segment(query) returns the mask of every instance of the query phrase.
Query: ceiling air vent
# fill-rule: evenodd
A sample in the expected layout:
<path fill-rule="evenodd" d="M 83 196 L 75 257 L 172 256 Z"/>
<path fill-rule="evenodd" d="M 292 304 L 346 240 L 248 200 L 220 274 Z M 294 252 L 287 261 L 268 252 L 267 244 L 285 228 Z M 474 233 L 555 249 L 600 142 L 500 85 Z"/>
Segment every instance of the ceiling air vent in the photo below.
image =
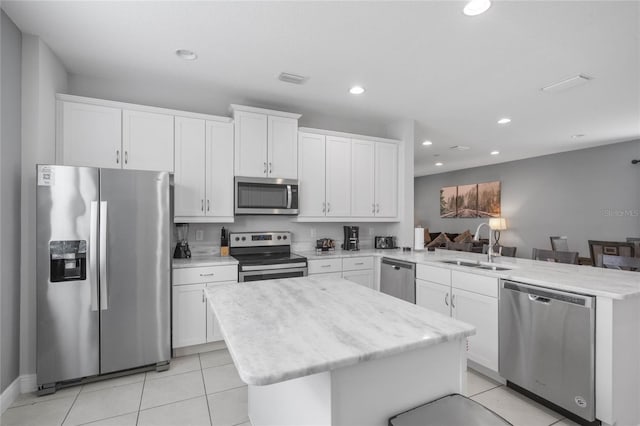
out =
<path fill-rule="evenodd" d="M 471 149 L 470 147 L 466 146 L 458 145 L 453 146 L 449 147 L 450 150 L 459 151 L 466 151 Z"/>
<path fill-rule="evenodd" d="M 585 75 L 579 74 L 579 75 L 557 82 L 544 87 L 540 89 L 542 91 L 546 93 L 554 93 L 584 84 L 590 81 L 593 78 Z"/>
<path fill-rule="evenodd" d="M 278 77 L 279 80 L 285 82 L 295 84 L 299 84 L 297 85 L 303 84 L 307 81 L 308 77 L 298 75 L 290 73 L 282 72 Z"/>

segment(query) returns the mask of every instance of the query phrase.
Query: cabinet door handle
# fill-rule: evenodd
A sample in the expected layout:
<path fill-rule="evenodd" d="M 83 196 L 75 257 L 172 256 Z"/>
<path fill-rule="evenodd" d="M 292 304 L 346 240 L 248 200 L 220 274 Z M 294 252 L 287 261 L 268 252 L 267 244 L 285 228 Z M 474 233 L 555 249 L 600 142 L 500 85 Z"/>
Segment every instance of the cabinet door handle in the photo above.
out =
<path fill-rule="evenodd" d="M 325 265 L 321 265 L 322 268 L 326 268 L 332 266 L 328 264 Z"/>
<path fill-rule="evenodd" d="M 127 164 L 128 164 L 128 151 L 125 151 L 124 159 L 124 163 Z"/>
<path fill-rule="evenodd" d="M 205 303 L 205 297 L 204 288 L 202 291 L 202 303 Z"/>
<path fill-rule="evenodd" d="M 453 308 L 457 307 L 455 305 L 455 294 L 452 294 L 451 299 L 451 304 L 452 308 Z"/>
<path fill-rule="evenodd" d="M 207 199 L 207 211 L 210 211 L 210 200 Z"/>
<path fill-rule="evenodd" d="M 201 199 L 201 211 L 205 212 L 204 211 L 204 201 L 205 200 Z"/>
<path fill-rule="evenodd" d="M 448 299 L 449 295 L 450 294 L 446 293 L 445 298 L 445 305 L 448 306 L 449 306 L 449 304 Z"/>
<path fill-rule="evenodd" d="M 269 173 L 272 173 L 272 164 L 273 163 L 269 162 Z"/>
<path fill-rule="evenodd" d="M 358 263 L 354 263 L 354 265 L 364 265 L 364 262 L 356 262 Z"/>
<path fill-rule="evenodd" d="M 372 213 L 375 213 L 375 204 L 376 203 L 372 204 L 372 209 L 373 207 Z"/>
<path fill-rule="evenodd" d="M 267 174 L 267 164 L 266 162 L 262 163 L 264 164 L 264 172 L 262 173 Z"/>
<path fill-rule="evenodd" d="M 379 208 L 379 204 L 376 204 L 376 213 L 379 213 L 380 209 Z"/>
<path fill-rule="evenodd" d="M 327 212 L 330 212 L 331 211 L 331 207 L 330 203 L 327 203 Z"/>
<path fill-rule="evenodd" d="M 323 204 L 322 211 L 324 214 L 326 211 L 326 204 L 325 202 L 321 203 Z"/>
<path fill-rule="evenodd" d="M 204 274 L 200 273 L 202 274 L 198 274 L 202 277 L 214 276 L 214 273 L 210 273 Z"/>
<path fill-rule="evenodd" d="M 120 151 L 118 150 L 116 150 L 116 164 L 119 164 L 120 162 Z"/>

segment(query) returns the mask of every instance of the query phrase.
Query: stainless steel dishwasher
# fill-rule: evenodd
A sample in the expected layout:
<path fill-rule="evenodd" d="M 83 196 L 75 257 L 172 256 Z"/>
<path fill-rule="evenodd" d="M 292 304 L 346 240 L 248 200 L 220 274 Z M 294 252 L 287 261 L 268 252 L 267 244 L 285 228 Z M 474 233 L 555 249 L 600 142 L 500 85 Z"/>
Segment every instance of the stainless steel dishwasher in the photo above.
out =
<path fill-rule="evenodd" d="M 506 380 L 588 421 L 595 421 L 595 297 L 545 288 L 502 279 L 500 289 L 499 318 L 499 372 Z"/>
<path fill-rule="evenodd" d="M 415 294 L 415 263 L 408 262 L 387 258 L 383 258 L 381 262 L 380 291 L 389 295 L 414 303 L 416 299 Z"/>

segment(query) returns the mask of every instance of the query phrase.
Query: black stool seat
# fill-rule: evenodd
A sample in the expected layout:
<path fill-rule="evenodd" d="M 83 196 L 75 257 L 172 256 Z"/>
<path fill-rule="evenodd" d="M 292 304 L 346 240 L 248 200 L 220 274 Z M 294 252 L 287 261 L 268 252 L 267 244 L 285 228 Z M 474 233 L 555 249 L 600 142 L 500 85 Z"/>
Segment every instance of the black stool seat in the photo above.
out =
<path fill-rule="evenodd" d="M 501 426 L 513 426 L 508 421 L 480 404 L 460 394 L 452 394 L 422 405 L 390 418 L 388 422 L 388 426 Z"/>

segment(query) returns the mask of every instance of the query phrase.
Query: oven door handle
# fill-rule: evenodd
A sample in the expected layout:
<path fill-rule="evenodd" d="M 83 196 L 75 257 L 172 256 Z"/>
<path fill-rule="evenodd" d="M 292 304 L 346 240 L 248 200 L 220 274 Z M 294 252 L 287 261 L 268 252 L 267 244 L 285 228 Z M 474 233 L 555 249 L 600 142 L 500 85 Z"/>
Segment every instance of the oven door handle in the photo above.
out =
<path fill-rule="evenodd" d="M 242 272 L 254 271 L 273 270 L 289 270 L 294 268 L 297 269 L 307 268 L 306 262 L 295 262 L 297 263 L 280 264 L 264 265 L 240 266 Z"/>
<path fill-rule="evenodd" d="M 287 185 L 287 209 L 291 209 L 292 203 L 292 187 L 291 185 Z"/>
<path fill-rule="evenodd" d="M 245 282 L 245 277 L 256 276 L 256 275 L 261 276 L 275 275 L 279 274 L 288 273 L 295 273 L 302 272 L 304 277 L 308 275 L 308 270 L 305 266 L 304 268 L 298 268 L 282 269 L 266 271 L 265 270 L 261 271 L 241 272 L 238 273 L 239 282 Z"/>

